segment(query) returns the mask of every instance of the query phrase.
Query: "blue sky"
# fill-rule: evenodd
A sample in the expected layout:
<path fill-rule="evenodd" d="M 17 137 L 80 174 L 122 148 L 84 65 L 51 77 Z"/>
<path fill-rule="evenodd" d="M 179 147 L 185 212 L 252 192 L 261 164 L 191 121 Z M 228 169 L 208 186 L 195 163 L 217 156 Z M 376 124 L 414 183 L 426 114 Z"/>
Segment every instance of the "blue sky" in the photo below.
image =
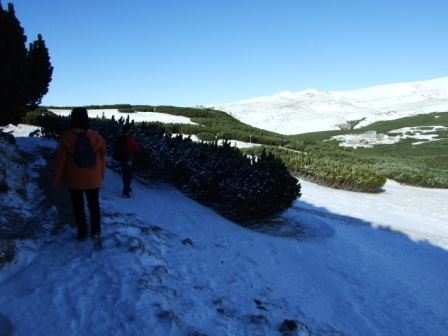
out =
<path fill-rule="evenodd" d="M 133 104 L 188 106 L 199 104 L 213 104 L 228 103 L 284 91 L 294 92 L 313 88 L 325 91 L 353 90 L 375 85 L 433 79 L 448 76 L 448 42 L 448 1 L 444 0 L 352 0 L 256 0 L 133 0 L 127 1 L 105 0 L 82 0 L 72 1 L 50 0 L 1 0 L 3 7 L 12 2 L 30 44 L 41 33 L 48 47 L 54 71 L 48 94 L 43 98 L 43 104 L 61 106 L 126 103 Z"/>

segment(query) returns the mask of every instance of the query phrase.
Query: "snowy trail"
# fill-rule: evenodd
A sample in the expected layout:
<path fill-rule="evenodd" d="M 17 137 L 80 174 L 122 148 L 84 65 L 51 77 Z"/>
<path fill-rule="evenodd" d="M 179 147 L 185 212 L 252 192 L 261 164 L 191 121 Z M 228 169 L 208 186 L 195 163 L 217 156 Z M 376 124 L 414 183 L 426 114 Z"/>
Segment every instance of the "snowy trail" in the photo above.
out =
<path fill-rule="evenodd" d="M 55 236 L 44 237 L 36 242 L 20 241 L 19 264 L 10 266 L 0 272 L 0 312 L 10 318 L 14 325 L 16 335 L 194 335 L 279 335 L 278 328 L 285 318 L 303 322 L 316 335 L 326 336 L 333 335 L 444 335 L 447 329 L 448 275 L 448 229 L 443 225 L 446 212 L 439 202 L 439 212 L 433 203 L 448 196 L 448 191 L 402 187 L 389 181 L 383 194 L 367 195 L 328 189 L 302 181 L 302 198 L 280 218 L 288 225 L 265 234 L 243 228 L 221 217 L 211 210 L 187 198 L 174 188 L 163 184 L 151 187 L 135 183 L 132 199 L 121 199 L 121 177 L 109 169 L 100 193 L 103 225 L 104 249 L 98 252 L 92 250 L 91 242 L 78 242 L 75 238 L 75 230 L 67 225 Z M 421 207 L 409 207 L 417 201 L 421 202 Z M 426 199 L 416 196 L 420 192 Z"/>

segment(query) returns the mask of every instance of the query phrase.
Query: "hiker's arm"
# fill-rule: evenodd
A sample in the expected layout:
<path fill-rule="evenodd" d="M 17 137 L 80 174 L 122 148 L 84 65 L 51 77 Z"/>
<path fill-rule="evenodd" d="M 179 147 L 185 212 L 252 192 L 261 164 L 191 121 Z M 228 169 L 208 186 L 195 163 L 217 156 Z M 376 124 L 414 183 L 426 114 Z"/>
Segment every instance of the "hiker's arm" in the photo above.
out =
<path fill-rule="evenodd" d="M 57 149 L 55 153 L 54 158 L 52 177 L 53 185 L 55 188 L 59 188 L 62 176 L 63 171 L 66 163 L 67 157 L 67 153 L 66 148 L 62 140 L 63 139 L 61 139 L 58 145 Z"/>
<path fill-rule="evenodd" d="M 99 153 L 101 165 L 101 179 L 103 180 L 105 176 L 105 173 L 107 161 L 107 148 L 105 143 L 101 136 L 100 138 L 100 146 Z"/>

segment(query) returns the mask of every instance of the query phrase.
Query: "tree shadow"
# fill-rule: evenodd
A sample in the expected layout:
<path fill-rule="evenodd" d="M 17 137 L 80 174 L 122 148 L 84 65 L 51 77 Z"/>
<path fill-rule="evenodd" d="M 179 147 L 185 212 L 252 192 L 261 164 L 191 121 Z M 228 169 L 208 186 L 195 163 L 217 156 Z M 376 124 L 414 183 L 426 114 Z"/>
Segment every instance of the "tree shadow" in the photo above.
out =
<path fill-rule="evenodd" d="M 353 217 L 334 213 L 323 207 L 318 207 L 298 199 L 292 207 L 276 219 L 250 227 L 255 231 L 281 238 L 295 241 L 301 260 L 296 265 L 316 265 L 316 270 L 307 267 L 303 272 L 313 274 L 319 284 L 337 290 L 334 294 L 326 297 L 328 301 L 336 304 L 335 311 L 345 311 L 340 324 L 349 323 L 351 327 L 337 327 L 345 332 L 352 328 L 353 334 L 374 334 L 403 335 L 418 334 L 437 335 L 448 328 L 446 313 L 448 306 L 448 287 L 445 282 L 448 277 L 448 251 L 427 240 L 417 240 L 398 230 Z M 367 331 L 359 329 L 366 320 L 375 327 Z M 321 288 L 323 293 L 327 293 L 327 288 Z"/>

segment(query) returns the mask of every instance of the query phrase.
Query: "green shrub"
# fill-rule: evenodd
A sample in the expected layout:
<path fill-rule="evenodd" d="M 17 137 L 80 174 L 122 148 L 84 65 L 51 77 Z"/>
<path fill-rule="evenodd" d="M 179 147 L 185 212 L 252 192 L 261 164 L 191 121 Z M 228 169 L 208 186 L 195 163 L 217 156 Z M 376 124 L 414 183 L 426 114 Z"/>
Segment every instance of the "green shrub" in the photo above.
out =
<path fill-rule="evenodd" d="M 339 160 L 334 160 L 334 156 L 329 155 L 325 151 L 321 151 L 316 148 L 309 148 L 309 151 L 293 151 L 271 147 L 270 146 L 269 151 L 282 159 L 289 171 L 295 176 L 332 188 L 363 192 L 378 192 L 385 183 L 387 179 L 382 174 L 365 165 L 356 164 L 347 158 L 340 157 Z M 249 152 L 256 155 L 263 149 L 255 148 Z"/>

